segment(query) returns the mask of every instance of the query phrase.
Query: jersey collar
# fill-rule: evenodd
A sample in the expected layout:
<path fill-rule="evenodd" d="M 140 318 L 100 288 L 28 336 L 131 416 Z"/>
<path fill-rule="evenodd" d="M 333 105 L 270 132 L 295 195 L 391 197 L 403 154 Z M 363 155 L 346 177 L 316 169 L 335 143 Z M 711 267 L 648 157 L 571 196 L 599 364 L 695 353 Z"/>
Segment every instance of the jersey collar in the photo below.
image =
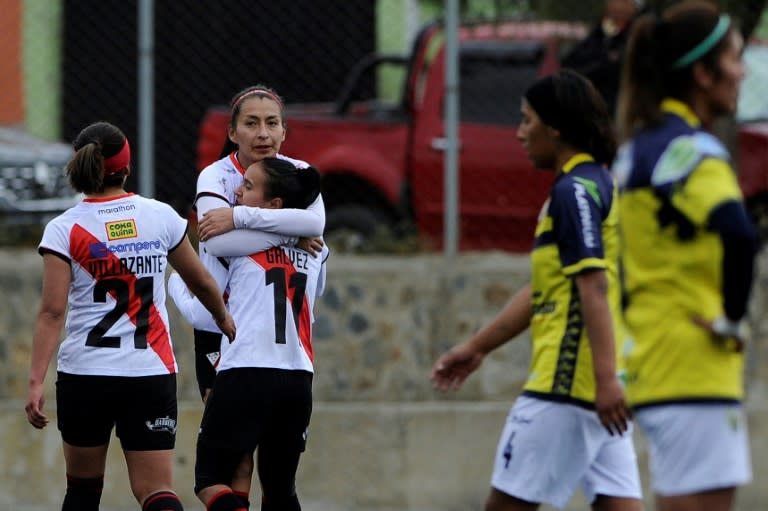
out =
<path fill-rule="evenodd" d="M 83 202 L 92 203 L 109 202 L 107 201 L 117 200 L 129 197 L 135 195 L 133 192 L 128 192 L 126 193 L 108 197 L 90 197 L 83 199 Z"/>
<path fill-rule="evenodd" d="M 233 151 L 229 156 L 230 160 L 237 171 L 242 175 L 244 175 L 246 171 L 246 169 L 242 166 L 238 160 L 236 151 Z"/>
<path fill-rule="evenodd" d="M 562 169 L 562 173 L 565 174 L 571 171 L 573 168 L 582 163 L 589 162 L 594 162 L 594 158 L 590 155 L 586 153 L 578 153 L 573 156 L 563 165 Z"/>
<path fill-rule="evenodd" d="M 675 115 L 681 118 L 689 125 L 696 128 L 700 127 L 701 123 L 699 119 L 687 104 L 676 99 L 670 98 L 665 98 L 661 104 L 661 108 L 662 112 Z"/>

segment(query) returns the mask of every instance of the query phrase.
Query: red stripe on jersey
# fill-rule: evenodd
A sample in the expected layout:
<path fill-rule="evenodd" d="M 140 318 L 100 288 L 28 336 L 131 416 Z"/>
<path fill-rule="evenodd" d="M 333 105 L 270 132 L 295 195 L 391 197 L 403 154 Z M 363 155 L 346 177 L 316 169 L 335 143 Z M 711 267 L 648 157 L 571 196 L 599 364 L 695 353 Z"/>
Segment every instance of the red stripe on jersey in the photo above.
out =
<path fill-rule="evenodd" d="M 102 270 L 109 268 L 121 268 L 121 261 L 98 239 L 78 224 L 75 224 L 70 233 L 70 251 L 73 259 L 98 282 L 107 279 L 114 279 L 124 281 L 129 291 L 127 316 L 135 326 L 137 322 L 137 314 L 142 306 L 142 296 L 137 291 L 136 286 L 137 278 L 135 274 L 126 271 L 104 274 Z M 149 314 L 147 334 L 147 344 L 155 351 L 170 373 L 174 373 L 174 358 L 171 346 L 169 334 L 154 301 L 149 305 Z M 109 294 L 117 301 L 118 299 L 116 291 L 110 289 Z M 97 261 L 107 264 L 91 264 Z M 152 296 L 154 300 L 154 289 Z"/>
<path fill-rule="evenodd" d="M 247 169 L 244 168 L 240 163 L 237 157 L 237 152 L 232 152 L 229 156 L 231 162 L 237 171 L 242 175 L 244 175 Z"/>
<path fill-rule="evenodd" d="M 276 247 L 248 256 L 262 267 L 265 271 L 270 269 L 279 267 L 284 269 L 285 277 L 285 286 L 287 298 L 290 304 L 294 304 L 295 297 L 298 288 L 290 285 L 292 281 L 291 277 L 298 272 L 291 261 L 289 255 L 279 247 Z M 298 336 L 302 346 L 310 361 L 313 362 L 313 352 L 311 340 L 311 332 L 310 307 L 306 295 L 304 295 L 302 301 L 299 313 L 298 324 Z M 304 288 L 300 292 L 304 294 Z"/>

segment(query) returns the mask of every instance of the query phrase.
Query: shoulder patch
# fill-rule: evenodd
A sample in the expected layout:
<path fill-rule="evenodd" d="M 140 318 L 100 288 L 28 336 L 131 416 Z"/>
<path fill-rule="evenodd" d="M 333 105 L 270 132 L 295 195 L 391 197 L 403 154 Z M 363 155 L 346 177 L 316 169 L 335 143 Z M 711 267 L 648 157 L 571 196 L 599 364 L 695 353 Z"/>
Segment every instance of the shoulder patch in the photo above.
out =
<path fill-rule="evenodd" d="M 652 172 L 651 183 L 655 186 L 660 186 L 679 181 L 687 177 L 705 157 L 711 157 L 729 159 L 728 152 L 720 141 L 709 133 L 699 132 L 692 135 L 680 136 L 671 141 L 657 162 Z"/>
<path fill-rule="evenodd" d="M 697 149 L 694 137 L 685 135 L 675 138 L 669 144 L 658 160 L 652 172 L 651 181 L 652 185 L 659 186 L 679 181 L 687 176 L 698 164 L 702 157 Z"/>

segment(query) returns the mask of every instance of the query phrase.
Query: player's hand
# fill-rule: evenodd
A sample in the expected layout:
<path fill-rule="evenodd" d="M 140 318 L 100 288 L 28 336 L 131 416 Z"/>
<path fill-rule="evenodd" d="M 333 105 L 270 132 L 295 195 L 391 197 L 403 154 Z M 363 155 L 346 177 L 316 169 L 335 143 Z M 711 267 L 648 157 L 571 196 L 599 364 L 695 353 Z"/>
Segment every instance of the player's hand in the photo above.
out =
<path fill-rule="evenodd" d="M 309 238 L 301 237 L 297 243 L 296 246 L 312 255 L 314 257 L 316 257 L 318 253 L 321 253 L 324 243 L 321 237 Z"/>
<path fill-rule="evenodd" d="M 693 316 L 692 321 L 697 325 L 709 332 L 725 346 L 736 352 L 742 352 L 750 336 L 749 328 L 745 320 L 737 322 L 730 321 L 722 316 L 715 319 L 716 320 L 709 321 L 699 316 Z"/>
<path fill-rule="evenodd" d="M 434 387 L 440 390 L 458 389 L 470 374 L 476 370 L 481 364 L 485 355 L 472 349 L 467 343 L 456 346 L 441 356 L 434 364 L 431 373 L 431 380 Z"/>
<path fill-rule="evenodd" d="M 47 416 L 42 412 L 45 401 L 43 393 L 43 383 L 30 385 L 27 401 L 25 409 L 29 423 L 37 429 L 42 429 L 48 424 L 49 420 Z"/>
<path fill-rule="evenodd" d="M 623 435 L 628 429 L 632 414 L 624 399 L 624 392 L 618 378 L 612 378 L 602 382 L 597 382 L 596 389 L 595 406 L 600 422 L 612 436 L 615 434 Z"/>
<path fill-rule="evenodd" d="M 216 324 L 220 330 L 225 334 L 231 344 L 236 338 L 236 326 L 234 320 L 229 312 L 227 311 L 224 320 L 216 319 Z"/>
<path fill-rule="evenodd" d="M 212 237 L 231 231 L 235 228 L 232 208 L 221 207 L 213 209 L 206 212 L 203 217 L 198 226 L 198 236 L 201 241 L 205 241 Z"/>

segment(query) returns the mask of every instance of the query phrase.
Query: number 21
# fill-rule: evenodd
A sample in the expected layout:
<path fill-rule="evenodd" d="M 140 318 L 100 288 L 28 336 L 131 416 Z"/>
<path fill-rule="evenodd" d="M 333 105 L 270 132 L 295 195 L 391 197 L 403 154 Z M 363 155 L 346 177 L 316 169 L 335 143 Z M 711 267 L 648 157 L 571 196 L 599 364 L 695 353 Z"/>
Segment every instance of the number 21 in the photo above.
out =
<path fill-rule="evenodd" d="M 86 345 L 95 347 L 120 348 L 120 336 L 105 336 L 106 332 L 117 322 L 120 317 L 128 311 L 131 293 L 129 287 L 130 283 L 117 279 L 106 279 L 97 281 L 94 288 L 93 299 L 95 303 L 106 303 L 109 292 L 114 292 L 115 305 L 88 334 Z M 140 298 L 141 303 L 135 317 L 134 348 L 139 349 L 147 349 L 147 334 L 149 326 L 149 315 L 150 307 L 153 303 L 154 288 L 153 283 L 153 277 L 142 277 L 132 282 L 134 294 Z"/>

